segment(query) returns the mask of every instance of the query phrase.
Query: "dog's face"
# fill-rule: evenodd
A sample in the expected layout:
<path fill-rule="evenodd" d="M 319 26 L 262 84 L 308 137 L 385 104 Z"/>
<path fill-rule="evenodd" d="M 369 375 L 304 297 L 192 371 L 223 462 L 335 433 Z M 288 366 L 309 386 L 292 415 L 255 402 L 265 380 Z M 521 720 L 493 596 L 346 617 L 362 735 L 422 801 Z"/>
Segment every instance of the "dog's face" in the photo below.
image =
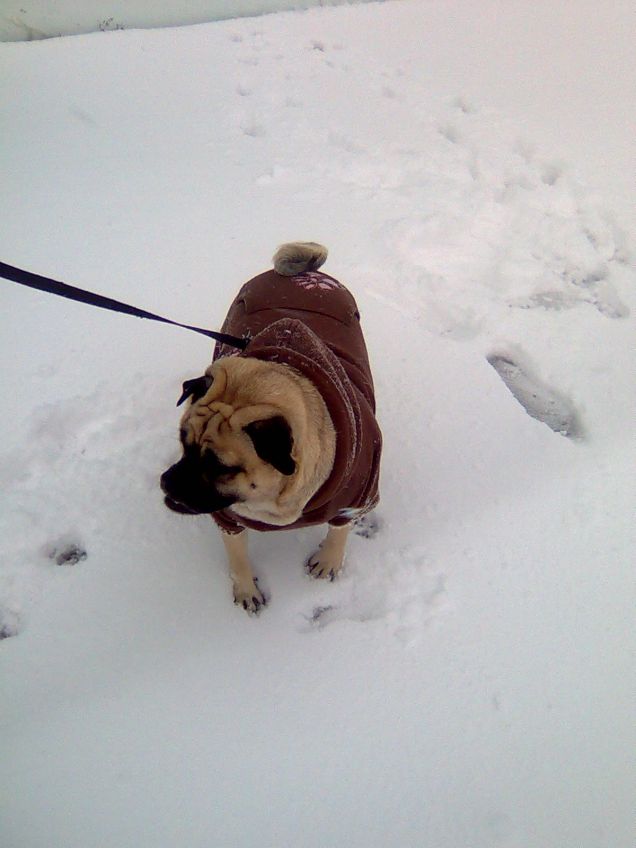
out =
<path fill-rule="evenodd" d="M 295 472 L 294 445 L 291 428 L 279 405 L 265 400 L 276 396 L 276 388 L 264 367 L 235 358 L 213 364 L 204 377 L 185 382 L 179 404 L 189 399 L 190 403 L 181 421 L 180 436 L 183 452 L 182 458 L 161 476 L 161 485 L 167 506 L 174 511 L 187 514 L 212 513 L 234 505 L 237 510 L 253 510 L 266 513 L 276 510 L 276 505 L 286 485 Z"/>

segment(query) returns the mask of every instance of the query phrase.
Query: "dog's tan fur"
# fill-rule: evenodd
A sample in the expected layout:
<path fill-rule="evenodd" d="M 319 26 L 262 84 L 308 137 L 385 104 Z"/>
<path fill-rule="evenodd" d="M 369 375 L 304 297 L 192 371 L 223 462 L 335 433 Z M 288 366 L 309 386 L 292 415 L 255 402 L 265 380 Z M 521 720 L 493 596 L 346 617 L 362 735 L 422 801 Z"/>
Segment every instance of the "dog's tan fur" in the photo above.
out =
<path fill-rule="evenodd" d="M 222 536 L 229 564 L 230 575 L 233 583 L 234 602 L 242 607 L 250 614 L 257 614 L 266 601 L 253 575 L 247 548 L 247 532 L 233 535 L 223 533 Z M 318 550 L 307 562 L 307 571 L 313 578 L 334 580 L 342 568 L 348 534 L 350 529 L 349 524 L 338 527 L 330 526 L 326 537 Z"/>
<path fill-rule="evenodd" d="M 222 532 L 223 541 L 228 559 L 230 575 L 233 583 L 234 602 L 242 607 L 251 614 L 255 614 L 266 602 L 253 575 L 247 548 L 247 531 L 239 534 L 230 535 Z"/>
<path fill-rule="evenodd" d="M 218 489 L 225 494 L 238 496 L 239 500 L 233 507 L 235 513 L 249 519 L 277 526 L 284 526 L 297 520 L 306 504 L 330 475 L 335 455 L 336 434 L 324 400 L 310 381 L 287 366 L 248 358 L 227 357 L 214 362 L 205 373 L 213 378 L 212 386 L 203 397 L 191 404 L 182 417 L 181 428 L 186 445 L 197 444 L 202 451 L 210 448 L 227 467 L 238 466 L 245 470 L 218 482 Z M 251 423 L 281 415 L 290 425 L 293 442 L 292 457 L 296 466 L 293 475 L 284 475 L 258 456 L 244 428 Z M 222 533 L 234 589 L 234 601 L 252 614 L 259 611 L 266 602 L 254 579 L 247 551 L 247 532 L 234 535 Z M 333 579 L 341 568 L 348 528 L 331 528 L 323 545 L 309 562 L 309 571 L 314 577 Z"/>
<path fill-rule="evenodd" d="M 204 396 L 189 407 L 182 418 L 181 426 L 188 444 L 196 443 L 201 449 L 210 448 L 226 466 L 240 466 L 246 470 L 219 484 L 219 490 L 226 494 L 238 495 L 241 501 L 232 508 L 238 515 L 271 525 L 284 526 L 297 520 L 307 502 L 327 479 L 331 471 L 335 454 L 335 431 L 323 399 L 310 381 L 287 366 L 248 358 L 224 357 L 210 366 L 206 373 L 214 378 L 211 388 Z M 296 464 L 295 472 L 287 477 L 258 457 L 251 440 L 243 430 L 249 423 L 282 415 L 290 425 L 293 441 L 292 457 Z"/>

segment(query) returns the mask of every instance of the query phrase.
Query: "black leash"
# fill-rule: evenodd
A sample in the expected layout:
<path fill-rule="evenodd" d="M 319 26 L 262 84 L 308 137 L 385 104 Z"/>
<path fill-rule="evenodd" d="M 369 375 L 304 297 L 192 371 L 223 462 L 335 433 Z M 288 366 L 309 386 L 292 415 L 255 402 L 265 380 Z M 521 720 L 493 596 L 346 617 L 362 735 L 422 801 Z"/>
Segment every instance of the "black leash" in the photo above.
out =
<path fill-rule="evenodd" d="M 100 308 L 176 326 L 198 333 L 225 344 L 243 350 L 247 347 L 250 338 L 241 338 L 214 331 L 183 324 L 104 296 L 87 291 L 52 279 L 19 269 L 4 263 L 0 262 L 0 277 L 28 287 Z"/>

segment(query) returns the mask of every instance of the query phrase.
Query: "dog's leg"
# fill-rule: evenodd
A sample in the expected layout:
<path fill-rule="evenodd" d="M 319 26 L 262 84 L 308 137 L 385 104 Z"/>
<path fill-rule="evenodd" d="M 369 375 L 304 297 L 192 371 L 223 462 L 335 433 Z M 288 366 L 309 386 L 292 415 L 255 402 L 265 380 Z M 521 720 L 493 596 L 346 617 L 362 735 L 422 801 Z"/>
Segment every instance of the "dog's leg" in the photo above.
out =
<path fill-rule="evenodd" d="M 351 524 L 347 524 L 343 526 L 329 526 L 328 532 L 318 551 L 311 556 L 306 566 L 307 573 L 316 578 L 328 579 L 333 581 L 343 566 L 346 543 Z"/>
<path fill-rule="evenodd" d="M 233 584 L 234 600 L 235 604 L 240 605 L 250 614 L 257 614 L 262 607 L 266 605 L 266 600 L 257 585 L 253 576 L 247 550 L 247 532 L 243 531 L 235 534 L 221 533 L 228 558 L 230 574 Z"/>

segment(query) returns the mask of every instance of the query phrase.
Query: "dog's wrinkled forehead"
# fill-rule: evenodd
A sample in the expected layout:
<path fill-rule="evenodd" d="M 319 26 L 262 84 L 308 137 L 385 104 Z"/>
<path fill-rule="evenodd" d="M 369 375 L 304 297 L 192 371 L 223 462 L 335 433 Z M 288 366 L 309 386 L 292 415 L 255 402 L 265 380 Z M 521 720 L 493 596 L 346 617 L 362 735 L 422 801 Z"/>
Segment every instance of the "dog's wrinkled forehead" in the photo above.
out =
<path fill-rule="evenodd" d="M 244 429 L 254 422 L 275 416 L 279 410 L 270 404 L 254 402 L 256 394 L 251 390 L 247 392 L 239 385 L 228 379 L 227 372 L 221 363 L 215 363 L 203 377 L 184 383 L 184 395 L 190 398 L 190 403 L 181 420 L 181 427 L 187 442 L 196 443 L 202 446 L 213 446 L 223 440 L 236 436 L 245 437 Z"/>
<path fill-rule="evenodd" d="M 235 411 L 232 407 L 217 401 L 208 403 L 194 402 L 184 414 L 181 421 L 181 429 L 186 443 L 195 443 L 201 446 L 213 446 L 223 435 L 230 436 L 234 429 L 231 423 Z"/>

